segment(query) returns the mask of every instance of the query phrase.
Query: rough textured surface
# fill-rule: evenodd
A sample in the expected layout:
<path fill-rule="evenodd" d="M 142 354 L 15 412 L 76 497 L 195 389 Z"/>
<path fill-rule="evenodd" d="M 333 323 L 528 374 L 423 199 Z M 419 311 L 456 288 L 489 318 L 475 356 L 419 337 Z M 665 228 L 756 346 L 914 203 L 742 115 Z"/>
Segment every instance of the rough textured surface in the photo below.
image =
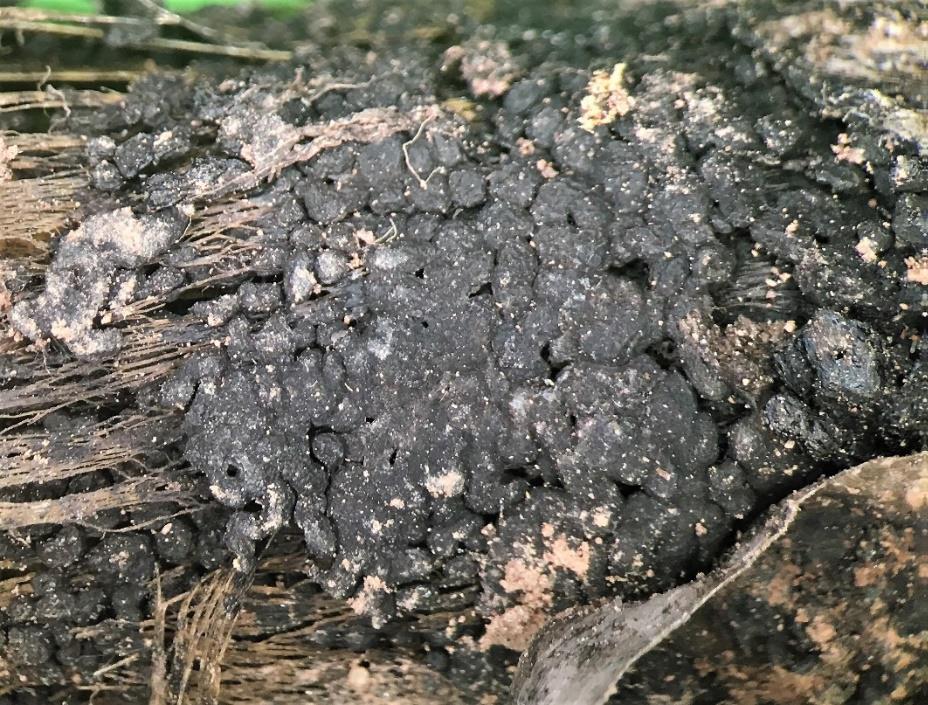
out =
<path fill-rule="evenodd" d="M 928 310 L 924 127 L 918 81 L 883 82 L 919 74 L 925 24 L 906 3 L 853 6 L 823 1 L 787 7 L 766 3 L 580 9 L 554 33 L 531 30 L 558 19 L 501 5 L 485 27 L 435 7 L 350 9 L 321 2 L 285 28 L 268 21 L 265 38 L 309 37 L 288 64 L 243 68 L 220 62 L 144 75 L 114 99 L 77 100 L 51 122 L 61 161 L 41 161 L 42 148 L 21 131 L 4 138 L 0 205 L 71 178 L 65 198 L 40 202 L 57 220 L 29 220 L 29 255 L 8 260 L 0 303 L 10 334 L 3 342 L 0 500 L 12 507 L 0 553 L 0 651 L 17 703 L 75 684 L 109 684 L 130 698 L 163 680 L 177 699 L 188 686 L 215 701 L 223 647 L 308 627 L 322 599 L 300 592 L 255 634 L 236 639 L 235 615 L 246 621 L 262 591 L 304 585 L 350 610 L 303 640 L 308 659 L 363 651 L 376 673 L 394 655 L 413 672 L 423 663 L 468 701 L 503 696 L 515 658 L 552 614 L 602 598 L 640 599 L 685 582 L 712 565 L 740 531 L 789 492 L 866 459 L 921 450 L 928 427 L 923 321 Z M 196 615 L 215 618 L 208 640 L 192 627 Z M 0 126 L 46 129 L 13 113 Z M 195 677 L 187 658 L 211 654 Z M 34 508 L 50 506 L 56 521 L 44 524 Z"/>
<path fill-rule="evenodd" d="M 776 507 L 760 529 L 740 544 L 717 572 L 640 604 L 616 603 L 563 616 L 549 626 L 521 663 L 515 689 L 517 703 L 637 703 L 696 702 L 741 703 L 846 703 L 919 702 L 928 687 L 928 645 L 924 638 L 928 522 L 924 510 L 928 503 L 928 457 L 922 455 L 869 462 L 797 492 Z"/>
<path fill-rule="evenodd" d="M 50 338 L 65 344 L 78 359 L 91 359 L 113 354 L 119 347 L 118 331 L 94 329 L 95 319 L 102 314 L 107 316 L 106 323 L 120 316 L 120 307 L 136 298 L 135 280 L 120 275 L 152 262 L 180 238 L 186 223 L 183 214 L 172 209 L 138 217 L 127 207 L 89 217 L 82 225 L 62 238 L 46 273 L 43 292 L 33 300 L 19 302 L 10 310 L 9 319 L 14 331 L 40 344 Z"/>

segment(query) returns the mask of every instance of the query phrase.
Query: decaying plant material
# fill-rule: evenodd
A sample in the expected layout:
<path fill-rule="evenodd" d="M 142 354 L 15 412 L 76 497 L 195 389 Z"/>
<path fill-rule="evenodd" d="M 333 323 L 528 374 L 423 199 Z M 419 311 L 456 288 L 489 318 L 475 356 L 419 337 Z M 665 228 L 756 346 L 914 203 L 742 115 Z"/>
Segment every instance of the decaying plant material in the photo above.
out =
<path fill-rule="evenodd" d="M 152 0 L 137 0 L 137 6 L 144 12 L 137 16 L 84 15 L 50 11 L 34 8 L 0 7 L 0 30 L 13 30 L 19 33 L 35 33 L 63 37 L 98 40 L 112 47 L 224 56 L 239 59 L 284 61 L 290 58 L 290 52 L 268 49 L 258 43 L 239 43 L 203 25 L 194 22 L 168 10 Z M 197 39 L 184 39 L 161 35 L 162 28 L 179 28 L 193 35 Z"/>
<path fill-rule="evenodd" d="M 925 688 L 928 645 L 923 636 L 926 551 L 924 544 L 928 531 L 928 455 L 872 461 L 798 491 L 783 501 L 715 572 L 638 604 L 609 603 L 599 607 L 568 612 L 549 624 L 523 659 L 514 684 L 514 702 L 536 705 L 570 702 L 579 705 L 600 705 L 614 695 L 617 703 L 685 702 L 707 697 L 716 702 L 845 702 L 857 692 L 877 701 L 917 702 Z"/>
<path fill-rule="evenodd" d="M 589 8 L 543 32 L 561 9 L 500 1 L 482 26 L 435 7 L 319 2 L 284 26 L 260 15 L 252 33 L 214 30 L 147 4 L 143 18 L 75 17 L 35 10 L 0 10 L 0 29 L 16 30 L 0 96 L 0 416 L 0 703 L 504 703 L 522 650 L 517 702 L 563 702 L 563 690 L 627 703 L 708 698 L 765 704 L 790 691 L 835 703 L 920 702 L 926 669 L 916 600 L 923 506 L 916 483 L 908 535 L 891 509 L 901 472 L 911 481 L 924 465 L 865 465 L 818 486 L 815 482 L 871 459 L 922 451 L 928 432 L 928 366 L 923 339 L 928 302 L 928 141 L 922 73 L 928 23 L 915 3 L 744 2 Z M 736 552 L 732 569 L 701 578 L 769 508 L 795 491 L 785 508 L 805 507 Z M 863 641 L 882 661 L 866 670 L 838 627 L 862 603 L 879 616 Z M 730 613 L 734 644 L 699 630 L 719 601 L 792 627 L 789 632 Z M 585 640 L 586 676 L 544 660 L 572 640 Z M 818 531 L 800 556 L 787 530 Z M 793 592 L 811 576 L 828 587 L 802 598 Z M 685 637 L 718 658 L 698 660 L 678 642 Z M 569 609 L 568 637 L 545 623 Z M 210 58 L 187 66 L 176 52 Z"/>

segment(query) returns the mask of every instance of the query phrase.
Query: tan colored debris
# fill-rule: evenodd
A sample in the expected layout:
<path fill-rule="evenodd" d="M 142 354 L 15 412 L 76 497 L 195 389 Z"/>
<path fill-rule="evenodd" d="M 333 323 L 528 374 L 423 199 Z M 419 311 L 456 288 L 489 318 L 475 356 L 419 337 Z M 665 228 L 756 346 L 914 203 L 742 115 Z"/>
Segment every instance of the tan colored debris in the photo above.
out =
<path fill-rule="evenodd" d="M 928 256 L 922 256 L 918 258 L 909 257 L 904 260 L 907 267 L 906 277 L 907 281 L 923 285 L 928 285 Z"/>
<path fill-rule="evenodd" d="M 611 124 L 618 118 L 627 114 L 635 107 L 635 100 L 628 92 L 625 86 L 625 77 L 626 63 L 617 63 L 611 73 L 604 70 L 595 71 L 587 86 L 587 95 L 582 99 L 581 104 L 580 126 L 587 131 L 592 131 L 598 126 Z"/>
<path fill-rule="evenodd" d="M 0 135 L 0 182 L 12 180 L 12 172 L 10 164 L 14 158 L 18 155 L 19 151 L 17 147 L 8 144 L 2 135 Z"/>

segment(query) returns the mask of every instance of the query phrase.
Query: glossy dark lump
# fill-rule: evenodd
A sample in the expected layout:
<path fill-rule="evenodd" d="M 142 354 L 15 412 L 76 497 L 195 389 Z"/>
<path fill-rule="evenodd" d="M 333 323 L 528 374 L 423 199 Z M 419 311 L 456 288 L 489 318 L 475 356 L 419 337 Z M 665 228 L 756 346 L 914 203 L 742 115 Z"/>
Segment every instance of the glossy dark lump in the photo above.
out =
<path fill-rule="evenodd" d="M 548 614 L 602 596 L 649 596 L 704 570 L 756 514 L 797 486 L 870 457 L 921 449 L 928 431 L 928 364 L 919 338 L 928 308 L 925 146 L 897 139 L 889 151 L 883 134 L 864 121 L 828 121 L 760 56 L 738 47 L 695 65 L 683 47 L 669 59 L 630 58 L 621 87 L 629 109 L 589 131 L 580 127 L 596 75 L 578 63 L 524 60 L 509 72 L 497 45 L 485 58 L 492 78 L 464 74 L 427 50 L 382 51 L 371 64 L 350 50 L 306 58 L 312 75 L 330 75 L 332 89 L 298 90 L 292 67 L 194 79 L 155 74 L 136 83 L 124 104 L 89 114 L 76 108 L 63 127 L 92 134 L 85 154 L 94 183 L 82 227 L 62 237 L 44 278 L 23 289 L 9 316 L 15 330 L 30 341 L 58 341 L 51 353 L 96 365 L 132 347 L 126 326 L 110 325 L 105 314 L 152 300 L 168 340 L 192 349 L 170 374 L 112 402 L 118 411 L 167 416 L 171 430 L 145 454 L 170 456 L 172 472 L 194 483 L 206 509 L 168 521 L 157 504 L 132 513 L 132 522 L 158 521 L 135 532 L 106 533 L 126 520 L 112 511 L 83 526 L 43 524 L 0 537 L 3 558 L 37 566 L 31 592 L 15 598 L 0 615 L 0 647 L 33 682 L 55 683 L 70 670 L 87 671 L 138 648 L 135 624 L 153 608 L 147 585 L 157 571 L 194 564 L 197 574 L 225 564 L 249 574 L 279 538 L 297 532 L 306 561 L 300 570 L 329 595 L 348 599 L 364 619 L 359 643 L 332 637 L 332 646 L 361 648 L 385 641 L 411 615 L 474 606 L 483 622 L 464 647 L 446 640 L 430 646 L 436 666 L 465 683 L 512 657 L 494 646 L 521 651 Z M 117 474 L 100 472 L 23 490 L 11 500 L 34 500 L 110 486 Z M 197 239 L 194 224 L 207 207 L 230 212 L 222 248 Z M 44 428 L 78 435 L 91 410 L 77 406 L 46 418 Z M 90 647 L 75 645 L 71 626 L 115 624 Z M 308 159 L 280 158 L 314 142 L 319 150 Z M 234 203 L 247 201 L 254 213 L 236 222 Z"/>

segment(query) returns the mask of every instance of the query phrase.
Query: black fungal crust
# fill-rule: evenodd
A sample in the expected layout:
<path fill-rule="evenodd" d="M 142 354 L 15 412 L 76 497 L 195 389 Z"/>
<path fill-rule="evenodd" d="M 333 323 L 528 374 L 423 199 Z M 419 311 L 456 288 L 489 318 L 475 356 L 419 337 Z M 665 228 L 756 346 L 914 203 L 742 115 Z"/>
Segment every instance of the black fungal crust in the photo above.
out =
<path fill-rule="evenodd" d="M 1 558 L 34 568 L 35 580 L 0 612 L 0 651 L 28 683 L 52 686 L 140 649 L 137 623 L 151 614 L 153 576 L 177 569 L 176 593 L 221 565 L 249 575 L 278 541 L 301 539 L 299 573 L 331 597 L 348 600 L 362 618 L 344 633 L 318 636 L 323 646 L 361 650 L 413 638 L 408 622 L 423 614 L 476 609 L 478 624 L 434 640 L 418 655 L 473 691 L 501 688 L 504 668 L 551 612 L 604 597 L 640 598 L 677 584 L 709 566 L 740 527 L 792 489 L 868 458 L 922 448 L 928 428 L 923 323 L 928 307 L 926 137 L 891 135 L 893 100 L 864 90 L 813 89 L 799 48 L 764 29 L 774 7 L 675 14 L 656 50 L 640 51 L 618 29 L 568 51 L 550 36 L 486 42 L 476 30 L 451 67 L 440 43 L 376 44 L 372 61 L 351 47 L 304 55 L 292 65 L 180 76 L 155 73 L 137 81 L 122 104 L 89 110 L 76 107 L 58 128 L 89 135 L 84 156 L 91 182 L 81 223 L 58 239 L 42 280 L 18 289 L 8 316 L 13 331 L 39 355 L 103 366 L 119 360 L 135 326 L 159 324 L 170 344 L 193 348 L 169 374 L 106 398 L 102 413 L 80 400 L 33 428 L 74 439 L 108 414 L 168 415 L 170 430 L 151 441 L 146 426 L 130 437 L 179 476 L 196 483 L 203 510 L 174 518 L 174 505 L 104 513 L 85 524 L 27 526 L 0 537 Z M 123 476 L 111 466 L 65 480 L 0 490 L 5 502 L 35 501 L 115 486 Z M 590 131 L 581 128 L 603 56 L 624 67 L 614 98 L 627 107 Z M 62 632 L 88 624 L 113 631 L 94 645 L 77 645 Z M 196 227 L 223 208 L 230 213 L 213 241 Z M 786 42 L 783 64 L 763 49 L 773 40 Z M 327 80 L 308 85 L 306 67 Z M 236 221 L 236 202 L 253 209 Z"/>

